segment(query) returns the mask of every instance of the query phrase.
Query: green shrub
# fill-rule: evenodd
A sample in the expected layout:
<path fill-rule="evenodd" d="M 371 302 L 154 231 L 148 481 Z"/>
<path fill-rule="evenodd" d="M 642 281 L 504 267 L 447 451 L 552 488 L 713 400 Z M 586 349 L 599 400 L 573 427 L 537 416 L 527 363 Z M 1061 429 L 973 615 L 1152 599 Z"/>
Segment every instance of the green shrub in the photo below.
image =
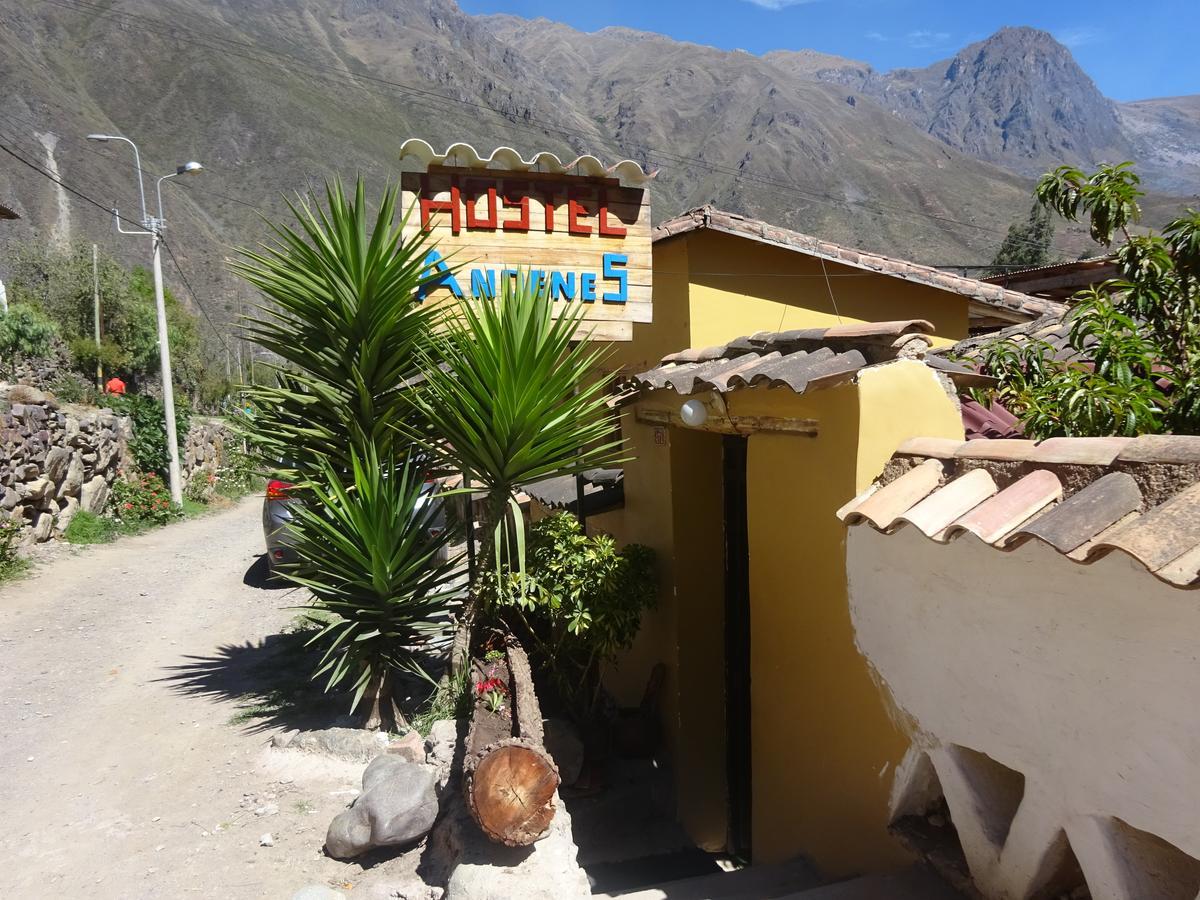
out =
<path fill-rule="evenodd" d="M 218 494 L 234 499 L 244 496 L 255 491 L 261 483 L 254 457 L 243 449 L 242 437 L 231 434 L 225 438 L 222 457 L 223 463 L 218 469 L 215 489 Z"/>
<path fill-rule="evenodd" d="M 85 510 L 80 510 L 75 513 L 64 533 L 65 540 L 73 544 L 98 544 L 111 542 L 119 533 L 119 527 L 113 520 L 94 514 Z"/>
<path fill-rule="evenodd" d="M 165 416 L 163 406 L 159 400 L 144 394 L 111 396 L 107 401 L 116 413 L 130 416 L 133 432 L 130 449 L 140 471 L 157 473 L 163 479 L 168 477 L 169 457 L 166 444 Z M 184 397 L 177 395 L 175 404 L 177 440 L 182 444 L 189 430 L 191 414 L 190 406 Z"/>
<path fill-rule="evenodd" d="M 496 590 L 496 575 L 491 573 L 489 595 L 500 618 L 515 619 L 563 700 L 575 714 L 585 718 L 592 712 L 601 662 L 613 660 L 618 652 L 631 646 L 640 626 L 642 612 L 653 605 L 657 594 L 653 551 L 641 545 L 629 545 L 619 551 L 613 539 L 603 535 L 588 537 L 575 517 L 564 512 L 541 520 L 530 527 L 526 578 L 507 572 Z"/>
<path fill-rule="evenodd" d="M 53 321 L 35 307 L 23 304 L 11 306 L 7 313 L 0 313 L 0 359 L 5 375 L 15 374 L 15 364 L 19 358 L 40 357 L 49 353 L 58 330 Z"/>
<path fill-rule="evenodd" d="M 162 479 L 155 473 L 143 473 L 130 480 L 119 478 L 113 482 L 109 507 L 113 520 L 121 525 L 162 525 L 180 516 L 179 511 L 171 506 L 169 492 Z"/>
<path fill-rule="evenodd" d="M 10 578 L 18 574 L 26 568 L 28 564 L 26 560 L 18 554 L 17 545 L 20 536 L 21 528 L 20 524 L 10 519 L 5 519 L 0 522 L 0 581 Z"/>

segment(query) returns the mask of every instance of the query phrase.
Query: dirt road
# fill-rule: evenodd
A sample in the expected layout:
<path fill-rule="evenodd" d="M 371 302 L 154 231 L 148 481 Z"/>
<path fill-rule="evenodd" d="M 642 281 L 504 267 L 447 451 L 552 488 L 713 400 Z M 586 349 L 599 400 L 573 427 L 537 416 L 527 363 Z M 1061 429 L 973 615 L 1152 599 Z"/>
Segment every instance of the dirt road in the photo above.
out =
<path fill-rule="evenodd" d="M 110 544 L 62 554 L 26 579 L 0 588 L 0 860 L 0 896 L 8 898 L 288 898 L 304 884 L 355 887 L 353 897 L 389 897 L 385 875 L 327 859 L 320 850 L 329 820 L 351 799 L 364 766 L 268 748 L 272 732 L 237 721 L 246 671 L 294 615 L 295 596 L 256 581 L 256 557 L 261 553 L 260 502 L 251 498 L 229 509 Z"/>

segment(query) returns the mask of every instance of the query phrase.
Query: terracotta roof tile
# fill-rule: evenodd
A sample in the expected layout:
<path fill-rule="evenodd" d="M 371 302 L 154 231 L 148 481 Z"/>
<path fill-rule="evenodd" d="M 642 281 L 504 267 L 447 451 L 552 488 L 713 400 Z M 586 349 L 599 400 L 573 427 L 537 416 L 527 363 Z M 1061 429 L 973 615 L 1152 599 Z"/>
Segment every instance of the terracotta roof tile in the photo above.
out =
<path fill-rule="evenodd" d="M 965 441 L 956 453 L 958 458 L 990 460 L 1028 460 L 1037 446 L 1033 441 L 1021 439 L 1005 439 L 987 440 Z"/>
<path fill-rule="evenodd" d="M 945 459 L 954 458 L 965 441 L 938 437 L 916 437 L 904 441 L 897 450 L 897 454 Z"/>
<path fill-rule="evenodd" d="M 837 514 L 848 525 L 867 520 L 881 530 L 890 529 L 901 514 L 907 512 L 912 506 L 926 497 L 937 487 L 943 474 L 943 466 L 939 461 L 931 459 L 913 468 L 895 481 L 878 489 L 870 488 Z"/>
<path fill-rule="evenodd" d="M 997 487 L 991 473 L 984 469 L 976 469 L 950 482 L 898 517 L 898 521 L 909 522 L 928 537 L 941 540 L 946 537 L 945 532 L 948 527 L 967 512 L 997 492 Z"/>
<path fill-rule="evenodd" d="M 866 522 L 889 534 L 900 523 L 911 523 L 933 540 L 948 543 L 967 533 L 999 549 L 1009 550 L 1029 540 L 1040 540 L 1074 562 L 1087 565 L 1112 552 L 1122 552 L 1166 583 L 1181 587 L 1200 587 L 1200 436 L 1158 436 L 1135 439 L 1050 439 L 1039 445 L 1029 441 L 975 441 L 964 444 L 937 438 L 913 438 L 899 447 L 880 481 L 838 512 L 848 526 Z M 993 471 L 1007 481 L 1018 474 L 1022 477 L 997 493 Z M 1148 511 L 1145 498 L 1165 498 Z M 948 478 L 941 487 L 931 488 L 935 480 Z M 926 458 L 914 468 L 913 458 Z"/>
<path fill-rule="evenodd" d="M 678 351 L 663 357 L 659 366 L 630 379 L 634 388 L 648 390 L 670 389 L 682 395 L 711 391 L 723 392 L 750 386 L 786 387 L 796 392 L 850 381 L 866 366 L 899 358 L 922 359 L 932 340 L 924 332 L 932 327 L 925 320 L 899 320 L 883 322 L 846 324 L 832 327 L 775 332 L 760 332 L 735 339 L 724 345 Z M 978 378 L 972 371 L 955 366 L 946 376 Z"/>
<path fill-rule="evenodd" d="M 997 543 L 1044 509 L 1062 498 L 1063 488 L 1057 476 L 1046 470 L 1035 470 L 964 514 L 947 529 L 947 538 L 963 532 L 973 533 L 986 543 Z"/>
<path fill-rule="evenodd" d="M 1047 513 L 1017 530 L 1015 537 L 1029 537 L 1039 539 L 1063 553 L 1069 553 L 1127 516 L 1140 510 L 1143 504 L 1142 496 L 1134 477 L 1122 472 L 1111 472 L 1090 484 Z"/>
<path fill-rule="evenodd" d="M 1135 439 L 1123 449 L 1119 459 L 1125 462 L 1150 463 L 1200 463 L 1200 436 L 1176 435 L 1143 435 Z"/>
<path fill-rule="evenodd" d="M 1032 463 L 1053 464 L 1111 465 L 1133 439 L 1122 437 L 1083 437 L 1079 438 L 1050 438 L 1039 443 L 1029 458 Z"/>
<path fill-rule="evenodd" d="M 1200 544 L 1200 484 L 1194 484 L 1162 505 L 1138 517 L 1095 546 L 1090 555 L 1094 556 L 1107 549 L 1121 550 L 1139 561 L 1152 571 L 1158 570 Z"/>

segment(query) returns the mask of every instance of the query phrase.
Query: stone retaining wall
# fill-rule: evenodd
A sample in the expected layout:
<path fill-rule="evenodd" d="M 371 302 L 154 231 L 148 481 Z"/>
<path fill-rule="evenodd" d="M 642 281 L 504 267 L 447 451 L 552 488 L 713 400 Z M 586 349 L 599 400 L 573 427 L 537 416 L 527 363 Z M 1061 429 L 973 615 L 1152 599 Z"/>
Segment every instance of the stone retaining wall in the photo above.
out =
<path fill-rule="evenodd" d="M 0 516 L 20 521 L 28 530 L 27 538 L 40 543 L 64 531 L 79 508 L 98 514 L 104 511 L 112 482 L 123 472 L 134 472 L 136 465 L 129 448 L 132 431 L 130 420 L 107 409 L 58 404 L 53 396 L 26 385 L 0 385 Z M 221 420 L 195 417 L 181 448 L 181 466 L 186 487 L 199 472 L 211 483 L 223 461 L 227 427 Z"/>

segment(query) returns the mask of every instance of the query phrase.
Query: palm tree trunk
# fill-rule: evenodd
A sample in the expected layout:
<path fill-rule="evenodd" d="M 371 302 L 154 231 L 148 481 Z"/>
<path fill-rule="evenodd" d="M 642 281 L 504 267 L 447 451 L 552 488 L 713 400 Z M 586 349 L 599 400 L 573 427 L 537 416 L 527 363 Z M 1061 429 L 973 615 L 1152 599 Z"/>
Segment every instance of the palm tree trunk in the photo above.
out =
<path fill-rule="evenodd" d="M 496 547 L 496 527 L 507 516 L 510 492 L 493 489 L 489 494 L 481 529 L 480 551 L 477 555 L 477 572 L 475 581 L 469 588 L 457 629 L 452 643 L 449 671 L 451 678 L 458 677 L 469 664 L 470 651 L 475 629 L 479 616 L 484 575 L 493 566 Z M 506 547 L 507 554 L 511 559 L 511 548 Z"/>
<path fill-rule="evenodd" d="M 396 732 L 399 728 L 408 724 L 395 701 L 393 675 L 390 669 L 385 669 L 382 674 L 374 676 L 360 704 L 370 703 L 367 719 L 363 727 L 368 730 L 377 730 Z"/>

